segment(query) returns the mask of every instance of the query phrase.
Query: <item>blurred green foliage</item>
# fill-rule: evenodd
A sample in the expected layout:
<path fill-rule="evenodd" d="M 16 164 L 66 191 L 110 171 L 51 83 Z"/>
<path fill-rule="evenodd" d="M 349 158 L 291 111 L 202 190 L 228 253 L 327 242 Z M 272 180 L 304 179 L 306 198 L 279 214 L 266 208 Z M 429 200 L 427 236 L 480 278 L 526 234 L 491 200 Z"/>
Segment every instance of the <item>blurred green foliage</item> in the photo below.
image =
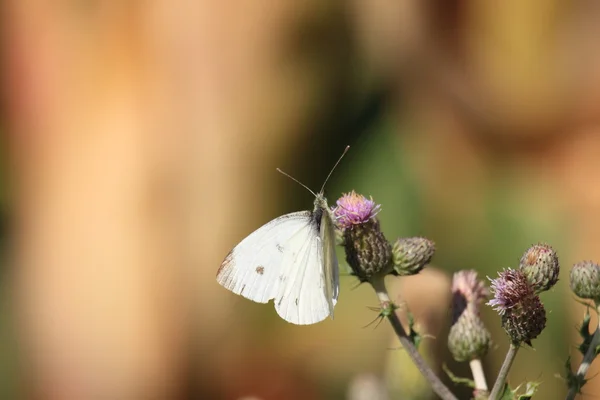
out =
<path fill-rule="evenodd" d="M 17 399 L 17 375 L 16 338 L 12 323 L 13 313 L 12 305 L 7 279 L 9 271 L 8 255 L 9 229 L 10 212 L 9 201 L 8 158 L 7 145 L 5 141 L 6 137 L 0 134 L 0 156 L 0 398 L 5 399 Z"/>

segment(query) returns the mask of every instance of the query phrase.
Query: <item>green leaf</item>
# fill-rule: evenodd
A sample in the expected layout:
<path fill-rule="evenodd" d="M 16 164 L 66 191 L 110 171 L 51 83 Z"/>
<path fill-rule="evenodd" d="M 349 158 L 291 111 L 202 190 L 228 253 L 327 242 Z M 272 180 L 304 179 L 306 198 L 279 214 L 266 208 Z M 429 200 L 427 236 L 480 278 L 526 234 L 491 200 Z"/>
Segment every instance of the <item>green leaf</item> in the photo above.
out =
<path fill-rule="evenodd" d="M 474 389 L 475 387 L 475 383 L 472 379 L 459 377 L 453 374 L 449 368 L 445 363 L 441 366 L 453 383 L 463 385 Z"/>
<path fill-rule="evenodd" d="M 380 315 L 383 317 L 388 317 L 392 315 L 399 307 L 399 306 L 394 303 L 390 301 L 384 306 L 386 307 L 382 307 L 380 311 Z"/>
<path fill-rule="evenodd" d="M 384 318 L 388 318 L 393 315 L 393 313 L 400 307 L 394 303 L 390 301 L 380 305 L 380 307 L 367 307 L 370 309 L 379 313 L 375 319 L 365 326 L 365 328 L 371 325 L 376 322 L 377 322 L 375 327 L 376 329 Z"/>
<path fill-rule="evenodd" d="M 526 385 L 526 389 L 525 393 L 518 396 L 517 399 L 520 400 L 530 400 L 533 396 L 537 390 L 541 383 L 542 382 L 537 382 L 533 381 L 535 382 L 527 382 Z"/>
<path fill-rule="evenodd" d="M 580 377 L 572 371 L 571 366 L 571 357 L 569 356 L 566 361 L 564 367 L 565 367 L 566 375 L 565 380 L 569 389 L 574 388 L 576 391 L 576 393 L 580 393 L 582 388 L 587 381 L 584 377 Z"/>
<path fill-rule="evenodd" d="M 511 389 L 507 383 L 506 383 L 502 394 L 500 398 L 500 400 L 515 400 L 514 392 Z"/>
<path fill-rule="evenodd" d="M 589 311 L 589 303 L 584 316 L 584 318 L 579 329 L 579 334 L 583 339 L 582 343 L 578 346 L 578 350 L 584 355 L 586 354 L 592 340 L 593 334 L 590 334 L 589 329 L 591 318 Z"/>
<path fill-rule="evenodd" d="M 413 314 L 409 312 L 407 312 L 407 316 L 408 320 L 409 328 L 408 336 L 415 346 L 418 349 L 421 342 L 422 342 L 423 336 L 419 334 L 416 330 L 413 329 L 415 324 L 415 320 Z"/>
<path fill-rule="evenodd" d="M 523 385 L 520 385 L 514 390 L 511 389 L 508 384 L 505 384 L 503 393 L 500 399 L 503 400 L 530 400 L 533 396 L 537 390 L 541 383 L 542 382 L 538 382 L 532 381 L 534 382 L 526 382 L 525 387 L 525 392 L 521 394 L 517 394 L 520 390 Z"/>

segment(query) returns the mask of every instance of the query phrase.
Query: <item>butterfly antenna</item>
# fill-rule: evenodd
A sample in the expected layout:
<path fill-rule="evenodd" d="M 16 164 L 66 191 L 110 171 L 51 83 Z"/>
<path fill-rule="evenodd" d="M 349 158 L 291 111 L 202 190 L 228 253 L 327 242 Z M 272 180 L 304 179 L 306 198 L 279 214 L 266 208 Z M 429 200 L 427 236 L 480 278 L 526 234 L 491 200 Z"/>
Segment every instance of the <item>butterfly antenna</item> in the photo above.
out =
<path fill-rule="evenodd" d="M 344 156 L 347 152 L 349 150 L 350 146 L 348 144 L 342 154 L 329 173 L 323 184 L 321 189 L 319 193 L 322 194 L 324 193 L 324 188 L 327 182 L 331 176 L 333 172 Z"/>
<path fill-rule="evenodd" d="M 276 170 L 285 176 L 291 179 L 309 191 L 313 196 L 317 197 L 317 196 L 311 189 L 301 182 L 287 173 L 283 171 L 279 168 L 276 168 Z"/>

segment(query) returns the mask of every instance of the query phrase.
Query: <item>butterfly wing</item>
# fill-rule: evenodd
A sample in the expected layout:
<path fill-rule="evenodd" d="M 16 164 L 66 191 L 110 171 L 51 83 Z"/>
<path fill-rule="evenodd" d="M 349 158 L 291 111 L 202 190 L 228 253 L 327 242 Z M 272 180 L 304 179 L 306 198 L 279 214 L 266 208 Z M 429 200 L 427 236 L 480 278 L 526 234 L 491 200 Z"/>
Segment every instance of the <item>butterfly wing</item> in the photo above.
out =
<path fill-rule="evenodd" d="M 282 275 L 278 293 L 275 298 L 275 307 L 278 314 L 287 321 L 295 324 L 304 325 L 317 323 L 332 315 L 333 307 L 337 300 L 337 289 L 329 289 L 334 277 L 328 278 L 324 264 L 325 260 L 324 245 L 321 236 L 318 222 L 314 219 L 311 225 L 302 229 L 288 240 L 284 254 Z"/>
<path fill-rule="evenodd" d="M 339 289 L 339 270 L 337 257 L 335 249 L 336 244 L 336 240 L 334 224 L 331 214 L 328 209 L 324 209 L 320 229 L 320 235 L 323 246 L 323 271 L 325 282 L 324 281 L 325 294 L 328 300 L 331 318 L 333 318 L 333 309 L 338 297 Z"/>
<path fill-rule="evenodd" d="M 288 266 L 283 261 L 290 238 L 297 236 L 302 232 L 312 231 L 311 226 L 313 222 L 311 211 L 301 211 L 284 215 L 269 222 L 256 230 L 244 239 L 228 254 L 218 270 L 217 277 L 218 283 L 234 293 L 260 303 L 266 303 L 278 295 L 284 265 Z"/>

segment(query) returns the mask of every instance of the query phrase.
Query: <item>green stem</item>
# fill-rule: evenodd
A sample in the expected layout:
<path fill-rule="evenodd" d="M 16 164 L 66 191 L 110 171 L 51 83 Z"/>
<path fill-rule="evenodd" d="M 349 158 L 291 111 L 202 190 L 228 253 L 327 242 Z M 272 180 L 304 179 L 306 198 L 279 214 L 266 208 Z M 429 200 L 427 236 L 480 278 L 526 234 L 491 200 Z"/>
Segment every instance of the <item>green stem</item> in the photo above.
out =
<path fill-rule="evenodd" d="M 433 391 L 443 400 L 458 400 L 436 375 L 426 363 L 419 353 L 414 344 L 407 335 L 395 311 L 390 313 L 387 317 L 395 332 L 400 342 L 411 359 L 418 369 L 431 385 Z M 384 280 L 384 276 L 373 277 L 370 282 L 376 292 L 382 307 L 387 308 L 391 302 Z"/>
<path fill-rule="evenodd" d="M 513 363 L 518 351 L 520 344 L 511 343 L 508 351 L 495 383 L 489 398 L 489 400 L 498 400 L 500 397 L 504 388 L 508 373 Z"/>
<path fill-rule="evenodd" d="M 594 334 L 591 341 L 587 351 L 579 367 L 574 382 L 583 382 L 588 370 L 596 356 L 597 355 L 596 350 L 600 343 L 600 325 L 599 325 Z M 566 400 L 573 400 L 579 391 L 581 386 L 572 385 L 569 389 L 569 391 L 566 397 Z M 600 316 L 600 306 L 597 302 L 596 309 Z M 600 318 L 598 323 L 600 324 Z"/>

